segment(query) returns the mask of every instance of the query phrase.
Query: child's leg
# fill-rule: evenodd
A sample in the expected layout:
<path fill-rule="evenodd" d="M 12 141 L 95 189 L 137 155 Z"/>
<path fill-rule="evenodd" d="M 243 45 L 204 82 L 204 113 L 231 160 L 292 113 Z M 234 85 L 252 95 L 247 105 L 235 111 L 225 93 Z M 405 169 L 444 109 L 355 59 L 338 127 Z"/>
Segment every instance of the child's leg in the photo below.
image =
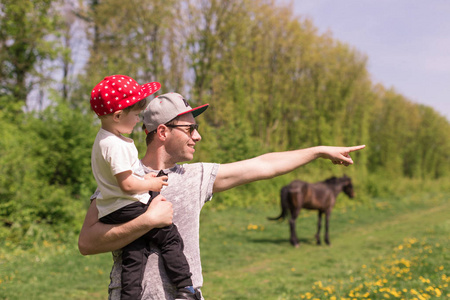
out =
<path fill-rule="evenodd" d="M 186 258 L 183 252 L 184 246 L 183 241 L 175 224 L 170 225 L 162 228 L 152 230 L 143 237 L 147 236 L 153 240 L 160 248 L 166 271 L 168 276 L 179 290 L 188 286 L 192 287 L 191 272 Z M 151 200 L 155 198 L 159 193 L 150 191 Z M 162 170 L 156 175 L 159 176 L 167 175 Z"/>
<path fill-rule="evenodd" d="M 168 276 L 176 286 L 178 289 L 188 286 L 192 286 L 191 274 L 187 260 L 183 252 L 184 244 L 176 226 L 173 224 L 163 228 L 154 229 L 145 235 L 144 236 L 150 238 L 159 246 L 166 270 Z"/>
<path fill-rule="evenodd" d="M 142 290 L 142 285 L 141 285 L 149 252 L 148 240 L 144 237 L 142 237 L 125 246 L 122 250 L 122 263 L 121 286 L 121 300 L 135 300 L 140 299 Z M 108 224 L 116 224 L 123 223 L 135 218 L 143 213 L 147 210 L 148 205 L 138 202 L 126 206 L 100 219 L 101 222 Z"/>
<path fill-rule="evenodd" d="M 141 299 L 142 285 L 141 285 L 143 278 L 149 252 L 148 245 L 148 240 L 142 237 L 125 246 L 122 250 L 122 263 L 121 286 L 121 300 L 136 300 Z"/>

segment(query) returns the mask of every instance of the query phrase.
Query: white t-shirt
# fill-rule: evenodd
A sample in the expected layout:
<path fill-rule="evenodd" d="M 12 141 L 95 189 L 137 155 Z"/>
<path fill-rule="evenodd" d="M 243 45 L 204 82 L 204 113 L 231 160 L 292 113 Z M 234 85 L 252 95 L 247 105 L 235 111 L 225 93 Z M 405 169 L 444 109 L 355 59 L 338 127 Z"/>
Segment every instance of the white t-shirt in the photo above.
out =
<path fill-rule="evenodd" d="M 119 186 L 115 175 L 127 171 L 131 170 L 137 178 L 143 179 L 144 171 L 138 157 L 138 152 L 132 139 L 122 136 L 118 136 L 108 131 L 101 128 L 98 133 L 94 142 L 92 150 L 91 161 L 92 170 L 98 186 L 100 193 L 97 197 L 96 202 L 99 213 L 98 217 L 100 218 L 109 214 L 129 204 L 139 201 L 145 204 L 149 201 L 150 196 L 148 193 L 136 194 L 127 194 L 123 192 Z"/>

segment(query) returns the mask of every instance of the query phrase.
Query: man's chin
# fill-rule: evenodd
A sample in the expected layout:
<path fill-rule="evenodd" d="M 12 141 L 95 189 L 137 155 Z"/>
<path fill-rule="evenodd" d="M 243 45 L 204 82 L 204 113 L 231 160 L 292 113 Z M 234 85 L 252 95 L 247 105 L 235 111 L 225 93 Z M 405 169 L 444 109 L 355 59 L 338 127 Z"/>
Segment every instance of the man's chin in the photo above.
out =
<path fill-rule="evenodd" d="M 194 157 L 193 152 L 192 154 L 188 154 L 183 157 L 183 161 L 188 162 L 188 161 L 192 161 Z"/>

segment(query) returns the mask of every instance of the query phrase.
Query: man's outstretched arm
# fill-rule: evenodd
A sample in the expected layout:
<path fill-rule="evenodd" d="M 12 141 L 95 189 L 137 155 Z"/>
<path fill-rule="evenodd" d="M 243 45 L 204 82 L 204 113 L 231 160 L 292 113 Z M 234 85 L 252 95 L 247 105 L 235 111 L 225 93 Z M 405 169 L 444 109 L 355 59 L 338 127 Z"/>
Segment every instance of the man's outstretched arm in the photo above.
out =
<path fill-rule="evenodd" d="M 268 153 L 246 160 L 220 165 L 214 185 L 213 192 L 219 192 L 224 191 L 237 186 L 259 180 L 268 179 L 285 174 L 318 158 L 330 159 L 335 164 L 341 164 L 347 166 L 354 163 L 349 154 L 351 152 L 363 149 L 366 146 L 364 145 L 349 147 L 342 147 L 320 146 L 309 148 L 290 151 Z"/>
<path fill-rule="evenodd" d="M 79 237 L 78 244 L 79 250 L 82 255 L 88 255 L 101 253 L 116 250 L 121 248 L 140 237 L 152 229 L 167 226 L 171 224 L 173 215 L 172 204 L 159 195 L 153 199 L 146 212 L 140 216 L 126 223 L 114 225 L 101 223 L 98 219 L 98 212 L 95 200 L 92 201 L 86 215 Z"/>

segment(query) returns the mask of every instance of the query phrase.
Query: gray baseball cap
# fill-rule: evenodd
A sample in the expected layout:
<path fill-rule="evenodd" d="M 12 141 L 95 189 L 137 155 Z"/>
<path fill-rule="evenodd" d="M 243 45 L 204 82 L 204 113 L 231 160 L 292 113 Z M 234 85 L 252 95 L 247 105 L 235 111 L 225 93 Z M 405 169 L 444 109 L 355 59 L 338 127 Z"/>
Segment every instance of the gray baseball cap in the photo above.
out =
<path fill-rule="evenodd" d="M 144 111 L 144 118 L 143 122 L 147 131 L 150 132 L 156 130 L 160 124 L 165 124 L 178 116 L 191 112 L 195 118 L 202 113 L 208 108 L 209 104 L 202 105 L 195 108 L 191 108 L 189 104 L 184 98 L 183 96 L 177 93 L 168 93 L 166 94 L 160 95 L 152 100 L 149 103 Z"/>

